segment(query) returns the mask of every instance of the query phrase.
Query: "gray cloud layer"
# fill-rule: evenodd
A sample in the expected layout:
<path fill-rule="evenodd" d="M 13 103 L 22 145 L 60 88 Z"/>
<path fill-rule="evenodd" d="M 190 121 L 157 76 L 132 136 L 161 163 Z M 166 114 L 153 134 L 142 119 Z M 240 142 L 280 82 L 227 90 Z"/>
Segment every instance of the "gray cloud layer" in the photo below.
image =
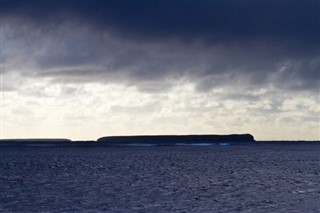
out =
<path fill-rule="evenodd" d="M 317 92 L 319 88 L 320 53 L 319 45 L 319 2 L 270 3 L 258 2 L 253 3 L 239 2 L 214 3 L 205 1 L 200 4 L 190 1 L 175 1 L 171 4 L 160 1 L 138 1 L 134 3 L 127 1 L 121 3 L 100 1 L 34 1 L 5 1 L 2 11 L 4 15 L 1 24 L 2 41 L 1 64 L 4 72 L 15 70 L 25 76 L 37 78 L 49 78 L 57 82 L 96 82 L 107 83 L 114 82 L 137 86 L 141 90 L 151 92 L 166 90 L 178 79 L 185 79 L 194 83 L 198 91 L 205 92 L 214 88 L 227 86 L 232 87 L 237 91 L 271 87 L 284 90 Z"/>
<path fill-rule="evenodd" d="M 284 39 L 305 40 L 309 42 L 319 41 L 319 29 L 317 29 L 319 22 L 319 2 L 306 0 L 281 1 L 277 2 L 273 1 L 213 1 L 175 0 L 171 1 L 155 0 L 139 0 L 135 1 L 127 0 L 118 1 L 110 0 L 58 0 L 52 1 L 44 0 L 27 0 L 23 1 L 15 0 L 4 0 L 1 6 L 1 12 L 6 16 L 22 17 L 41 24 L 53 26 L 54 23 L 58 23 L 65 18 L 75 18 L 82 22 L 96 27 L 100 29 L 105 28 L 116 31 L 125 35 L 148 38 L 177 36 L 181 38 L 204 37 L 211 39 L 219 38 L 224 39 L 249 39 L 257 37 L 284 38 Z"/>

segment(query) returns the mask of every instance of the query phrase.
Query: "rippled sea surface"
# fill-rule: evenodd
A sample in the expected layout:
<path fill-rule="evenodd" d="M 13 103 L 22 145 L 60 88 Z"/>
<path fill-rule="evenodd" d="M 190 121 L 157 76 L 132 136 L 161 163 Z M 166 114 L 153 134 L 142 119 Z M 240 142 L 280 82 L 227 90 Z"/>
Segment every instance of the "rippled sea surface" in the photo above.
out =
<path fill-rule="evenodd" d="M 320 144 L 264 144 L 221 146 L 217 145 L 207 146 L 121 147 L 0 147 L 0 212 L 256 212 L 320 212 Z"/>

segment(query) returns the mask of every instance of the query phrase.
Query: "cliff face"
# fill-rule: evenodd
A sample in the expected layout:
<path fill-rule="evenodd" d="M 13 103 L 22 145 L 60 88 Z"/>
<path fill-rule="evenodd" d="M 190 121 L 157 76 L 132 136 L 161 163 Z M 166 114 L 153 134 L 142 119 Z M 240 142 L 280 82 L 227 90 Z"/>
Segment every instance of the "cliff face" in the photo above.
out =
<path fill-rule="evenodd" d="M 111 144 L 127 144 L 148 143 L 164 144 L 187 143 L 209 143 L 232 142 L 255 142 L 254 137 L 250 134 L 234 134 L 230 135 L 161 135 L 139 136 L 112 136 L 100 138 L 96 141 Z"/>

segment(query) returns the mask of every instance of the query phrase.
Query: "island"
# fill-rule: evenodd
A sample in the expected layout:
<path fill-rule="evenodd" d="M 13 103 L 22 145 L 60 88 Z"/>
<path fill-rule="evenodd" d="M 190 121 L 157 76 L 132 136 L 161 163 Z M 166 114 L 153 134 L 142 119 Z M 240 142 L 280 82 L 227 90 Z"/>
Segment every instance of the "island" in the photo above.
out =
<path fill-rule="evenodd" d="M 44 142 L 51 143 L 49 142 L 54 143 L 69 142 L 73 142 L 69 139 L 63 138 L 27 138 L 23 139 L 1 139 L 0 142 L 12 142 L 10 143 L 15 142 L 33 142 L 42 143 Z"/>
<path fill-rule="evenodd" d="M 246 144 L 256 142 L 254 138 L 251 134 L 241 134 L 219 135 L 207 134 L 209 135 L 147 135 L 125 136 L 110 136 L 102 137 L 95 141 L 73 141 L 69 139 L 59 138 L 39 138 L 17 139 L 0 139 L 0 147 L 14 147 L 18 146 L 39 147 L 96 147 L 121 146 L 147 146 L 151 145 L 162 146 L 187 145 L 203 145 L 218 144 L 223 146 L 227 146 L 233 144 Z"/>
<path fill-rule="evenodd" d="M 111 145 L 132 144 L 151 144 L 164 145 L 187 144 L 193 144 L 216 143 L 250 143 L 255 142 L 254 137 L 250 134 L 232 134 L 228 135 L 148 135 L 126 136 L 109 136 L 103 137 L 98 139 L 97 142 Z"/>
<path fill-rule="evenodd" d="M 25 138 L 23 139 L 0 139 L 0 146 L 10 147 L 23 146 L 39 147 L 48 146 L 68 146 L 71 144 L 72 140 L 63 138 Z"/>

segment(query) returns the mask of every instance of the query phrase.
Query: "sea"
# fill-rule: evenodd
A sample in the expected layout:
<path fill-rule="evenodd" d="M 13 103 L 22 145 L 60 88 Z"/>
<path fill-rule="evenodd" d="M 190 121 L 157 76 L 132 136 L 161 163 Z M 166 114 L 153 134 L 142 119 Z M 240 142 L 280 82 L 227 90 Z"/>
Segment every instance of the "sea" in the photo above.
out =
<path fill-rule="evenodd" d="M 277 212 L 320 212 L 320 143 L 279 142 L 238 144 L 223 143 L 209 144 L 178 144 L 167 146 L 161 146 L 153 144 L 135 144 L 115 146 L 77 145 L 68 146 L 48 143 L 30 143 L 23 144 L 0 144 L 0 212 L 108 212 L 126 213 L 135 212 L 197 212 L 201 213 L 212 212 L 252 212 L 256 213 Z"/>

